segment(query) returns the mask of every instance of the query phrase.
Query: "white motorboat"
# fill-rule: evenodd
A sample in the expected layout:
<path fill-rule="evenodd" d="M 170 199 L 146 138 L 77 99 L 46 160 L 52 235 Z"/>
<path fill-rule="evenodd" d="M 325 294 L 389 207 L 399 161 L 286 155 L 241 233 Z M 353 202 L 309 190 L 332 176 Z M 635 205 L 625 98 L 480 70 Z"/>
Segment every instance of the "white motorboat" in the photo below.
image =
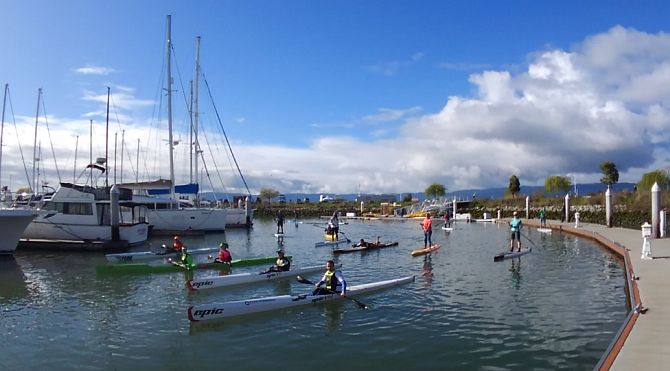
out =
<path fill-rule="evenodd" d="M 95 187 L 65 183 L 61 183 L 55 193 L 44 197 L 37 211 L 38 215 L 32 220 L 23 233 L 19 242 L 20 246 L 35 247 L 48 247 L 105 250 L 115 249 L 122 250 L 128 247 L 145 243 L 148 237 L 149 225 L 145 222 L 140 221 L 145 210 L 142 206 L 132 202 L 130 192 L 116 186 L 108 187 Z M 134 220 L 123 220 L 124 216 L 133 215 Z"/>

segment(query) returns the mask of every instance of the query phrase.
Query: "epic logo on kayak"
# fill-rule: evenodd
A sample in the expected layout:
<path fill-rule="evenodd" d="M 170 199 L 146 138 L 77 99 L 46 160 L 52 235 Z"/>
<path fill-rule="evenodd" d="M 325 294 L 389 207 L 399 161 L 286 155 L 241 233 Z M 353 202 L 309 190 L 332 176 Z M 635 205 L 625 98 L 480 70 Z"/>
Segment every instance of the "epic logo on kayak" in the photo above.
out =
<path fill-rule="evenodd" d="M 197 289 L 204 286 L 209 286 L 213 285 L 214 282 L 210 280 L 206 281 L 194 282 L 191 284 L 193 288 Z"/>
<path fill-rule="evenodd" d="M 197 317 L 202 318 L 206 316 L 223 314 L 222 313 L 224 312 L 224 308 L 213 308 L 215 309 L 197 310 L 193 313 L 193 317 Z"/>

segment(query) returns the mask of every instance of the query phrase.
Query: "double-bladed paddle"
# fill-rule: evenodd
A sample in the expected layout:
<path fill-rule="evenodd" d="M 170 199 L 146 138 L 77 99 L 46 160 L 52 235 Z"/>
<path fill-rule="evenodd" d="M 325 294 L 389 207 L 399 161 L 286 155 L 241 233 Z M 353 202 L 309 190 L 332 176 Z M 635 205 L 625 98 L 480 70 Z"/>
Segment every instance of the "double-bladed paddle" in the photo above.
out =
<path fill-rule="evenodd" d="M 354 298 L 345 295 L 344 298 L 354 301 L 359 307 L 363 309 L 367 309 L 367 305 Z M 305 284 L 315 285 L 314 284 L 314 283 L 306 279 L 299 275 L 296 278 L 298 282 Z M 335 291 L 323 288 L 333 294 L 340 294 Z"/>

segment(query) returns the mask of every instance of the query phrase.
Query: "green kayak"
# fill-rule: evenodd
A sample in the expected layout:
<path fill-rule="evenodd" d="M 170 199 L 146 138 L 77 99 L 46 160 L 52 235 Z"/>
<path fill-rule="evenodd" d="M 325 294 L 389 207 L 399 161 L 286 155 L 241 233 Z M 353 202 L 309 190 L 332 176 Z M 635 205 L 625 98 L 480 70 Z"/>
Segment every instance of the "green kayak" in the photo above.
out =
<path fill-rule="evenodd" d="M 98 274 L 121 274 L 144 273 L 158 273 L 171 272 L 186 271 L 185 267 L 178 265 L 168 264 L 129 263 L 131 264 L 100 264 L 95 267 Z M 278 257 L 261 257 L 259 258 L 250 258 L 233 260 L 230 264 L 214 262 L 208 263 L 200 263 L 195 265 L 194 269 L 214 269 L 225 270 L 230 268 L 231 266 L 236 267 L 257 265 L 264 264 L 270 264 L 275 262 Z M 291 256 L 286 257 L 292 260 Z"/>

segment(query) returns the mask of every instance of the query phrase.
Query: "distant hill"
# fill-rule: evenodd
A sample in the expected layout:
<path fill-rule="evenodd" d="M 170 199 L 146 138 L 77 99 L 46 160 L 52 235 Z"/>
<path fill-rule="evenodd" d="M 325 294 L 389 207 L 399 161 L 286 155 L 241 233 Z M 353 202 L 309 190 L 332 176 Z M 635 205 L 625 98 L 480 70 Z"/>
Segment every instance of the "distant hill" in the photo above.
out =
<path fill-rule="evenodd" d="M 507 188 L 502 188 L 475 189 L 471 189 L 448 192 L 447 198 L 451 198 L 455 197 L 460 200 L 468 200 L 473 198 L 473 194 L 476 198 L 493 199 L 503 198 Z M 588 184 L 577 184 L 576 191 L 578 195 L 585 195 L 603 192 L 607 189 L 603 183 L 592 183 Z M 285 194 L 287 202 L 303 201 L 307 198 L 311 203 L 318 202 L 320 194 L 296 193 Z M 520 194 L 524 196 L 532 195 L 544 189 L 544 186 L 522 186 Z M 327 194 L 331 197 L 347 201 L 354 201 L 358 198 L 359 194 Z M 413 198 L 417 198 L 422 202 L 425 198 L 424 192 L 403 192 L 396 195 L 396 201 L 400 201 L 404 195 L 411 193 Z M 618 183 L 613 186 L 613 191 L 621 191 L 625 190 L 632 191 L 635 185 L 634 183 Z M 214 198 L 212 192 L 203 192 L 202 197 L 209 200 Z M 217 193 L 219 199 L 224 199 L 225 195 L 221 193 Z M 575 186 L 570 191 L 571 195 L 575 193 Z M 378 195 L 366 194 L 361 195 L 373 197 Z M 554 196 L 562 196 L 565 194 L 557 194 Z M 238 196 L 237 193 L 228 197 Z"/>

